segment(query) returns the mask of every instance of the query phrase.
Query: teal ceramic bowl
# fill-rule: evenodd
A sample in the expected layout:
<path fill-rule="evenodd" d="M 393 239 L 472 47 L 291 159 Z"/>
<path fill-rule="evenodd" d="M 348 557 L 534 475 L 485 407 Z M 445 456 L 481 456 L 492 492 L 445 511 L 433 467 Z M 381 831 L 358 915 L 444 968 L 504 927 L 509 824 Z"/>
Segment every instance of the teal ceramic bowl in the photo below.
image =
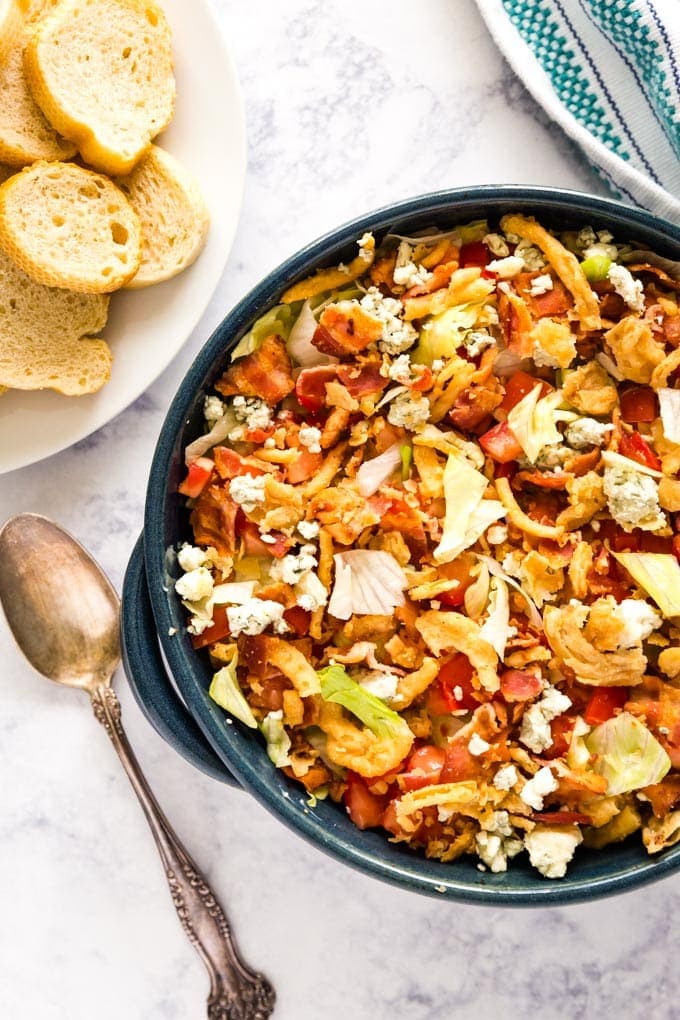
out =
<path fill-rule="evenodd" d="M 123 623 L 126 663 L 134 688 L 151 721 L 173 747 L 200 768 L 219 779 L 238 782 L 286 825 L 330 856 L 365 873 L 417 892 L 458 901 L 515 906 L 567 903 L 617 893 L 665 876 L 680 866 L 680 845 L 650 859 L 637 838 L 598 852 L 579 849 L 566 878 L 555 881 L 545 879 L 519 857 L 505 874 L 482 873 L 471 856 L 446 864 L 426 859 L 422 854 L 391 843 L 379 831 L 358 831 L 341 807 L 327 801 L 310 808 L 304 791 L 270 763 L 258 736 L 227 717 L 208 697 L 210 669 L 206 654 L 194 652 L 184 628 L 183 610 L 172 585 L 179 574 L 174 553 L 181 542 L 191 539 L 183 498 L 177 494 L 185 446 L 203 431 L 202 406 L 205 393 L 224 368 L 230 351 L 256 318 L 273 305 L 284 288 L 316 269 L 352 258 L 357 237 L 371 229 L 379 240 L 386 232 L 410 233 L 433 226 L 444 228 L 486 216 L 492 223 L 509 210 L 531 213 L 548 227 L 609 229 L 618 238 L 639 242 L 668 257 L 680 260 L 680 229 L 640 210 L 583 194 L 530 187 L 479 187 L 425 195 L 368 214 L 342 226 L 291 257 L 268 276 L 227 315 L 195 359 L 170 406 L 154 455 L 147 492 L 143 549 L 139 545 L 129 567 L 125 589 Z"/>

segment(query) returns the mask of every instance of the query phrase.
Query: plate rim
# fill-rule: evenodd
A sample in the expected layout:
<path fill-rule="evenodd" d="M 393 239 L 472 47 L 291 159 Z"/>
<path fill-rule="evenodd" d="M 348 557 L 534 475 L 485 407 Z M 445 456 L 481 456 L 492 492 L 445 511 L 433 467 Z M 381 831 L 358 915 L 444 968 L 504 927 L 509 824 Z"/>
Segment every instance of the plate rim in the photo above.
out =
<path fill-rule="evenodd" d="M 197 306 L 190 325 L 182 331 L 182 336 L 166 355 L 156 358 L 148 373 L 144 374 L 137 384 L 128 384 L 112 405 L 99 415 L 85 416 L 81 427 L 75 427 L 47 448 L 24 455 L 11 456 L 10 463 L 4 460 L 7 448 L 0 421 L 0 477 L 29 467 L 73 447 L 102 429 L 130 407 L 152 386 L 180 353 L 196 329 L 207 310 L 224 275 L 238 230 L 245 191 L 248 159 L 247 128 L 244 98 L 235 62 L 228 44 L 224 28 L 211 0 L 192 0 L 192 15 L 200 5 L 212 38 L 220 52 L 219 59 L 227 79 L 230 99 L 234 109 L 233 123 L 229 124 L 232 167 L 237 184 L 232 190 L 233 200 L 232 222 L 225 234 L 220 256 L 214 260 L 211 283 Z M 51 394 L 52 390 L 46 389 L 37 391 L 22 391 L 38 402 L 42 393 Z M 86 400 L 99 394 L 88 394 L 83 397 L 57 396 L 64 401 Z M 178 33 L 173 30 L 173 48 L 175 55 L 179 52 Z M 153 142 L 162 144 L 166 131 L 173 127 L 173 121 Z M 37 404 L 33 411 L 38 418 L 45 410 Z M 200 267 L 201 253 L 193 266 Z M 102 388 L 105 392 L 110 383 L 110 379 Z M 4 399 L 11 399 L 11 388 Z M 129 294 L 140 294 L 144 291 L 130 291 Z M 181 0 L 174 9 L 181 9 Z M 172 144 L 167 150 L 174 154 Z M 211 218 L 214 210 L 209 207 Z M 175 278 L 164 283 L 172 283 Z"/>

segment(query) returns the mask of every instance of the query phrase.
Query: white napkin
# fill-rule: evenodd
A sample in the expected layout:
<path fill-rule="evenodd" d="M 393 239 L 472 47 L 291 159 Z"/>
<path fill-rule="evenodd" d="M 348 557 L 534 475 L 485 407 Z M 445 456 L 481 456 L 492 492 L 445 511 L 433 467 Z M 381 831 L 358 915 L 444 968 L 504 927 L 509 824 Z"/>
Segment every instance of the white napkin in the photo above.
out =
<path fill-rule="evenodd" d="M 477 0 L 478 7 L 497 45 L 531 94 L 561 128 L 582 148 L 595 171 L 606 181 L 617 197 L 680 224 L 680 0 Z"/>

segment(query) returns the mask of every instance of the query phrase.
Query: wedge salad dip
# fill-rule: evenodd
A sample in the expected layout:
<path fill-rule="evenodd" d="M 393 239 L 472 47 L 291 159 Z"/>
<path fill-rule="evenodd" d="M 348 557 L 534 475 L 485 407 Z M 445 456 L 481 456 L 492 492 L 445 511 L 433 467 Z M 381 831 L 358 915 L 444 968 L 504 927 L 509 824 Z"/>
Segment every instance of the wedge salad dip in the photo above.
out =
<path fill-rule="evenodd" d="M 186 608 L 188 634 L 214 667 L 210 695 L 234 719 L 260 733 L 271 761 L 309 792 L 310 809 L 322 797 L 341 803 L 358 828 L 382 828 L 386 837 L 445 862 L 472 853 L 483 871 L 502 872 L 519 853 L 546 878 L 562 878 L 579 845 L 597 850 L 637 833 L 650 854 L 680 841 L 680 266 L 587 225 L 577 231 L 551 232 L 530 216 L 509 213 L 497 223 L 477 222 L 416 237 L 359 237 L 354 259 L 292 285 L 241 340 L 204 403 L 205 434 L 188 446 L 183 483 L 194 540 L 179 548 L 176 590 Z"/>

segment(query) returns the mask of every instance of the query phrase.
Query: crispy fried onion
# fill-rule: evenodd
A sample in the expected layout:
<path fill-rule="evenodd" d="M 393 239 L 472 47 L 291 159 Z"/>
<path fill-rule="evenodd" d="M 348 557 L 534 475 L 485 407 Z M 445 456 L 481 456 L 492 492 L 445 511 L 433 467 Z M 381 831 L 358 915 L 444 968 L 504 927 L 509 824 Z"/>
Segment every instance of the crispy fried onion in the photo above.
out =
<path fill-rule="evenodd" d="M 482 639 L 480 626 L 472 620 L 458 613 L 430 610 L 421 615 L 416 621 L 416 628 L 434 655 L 439 657 L 443 650 L 456 650 L 466 655 L 478 675 L 481 685 L 490 693 L 497 691 L 500 685 L 497 673 L 498 657 L 496 652 L 489 642 Z"/>
<path fill-rule="evenodd" d="M 435 658 L 425 657 L 420 667 L 413 672 L 399 679 L 396 693 L 391 702 L 391 706 L 400 711 L 409 706 L 418 695 L 425 691 L 436 678 L 440 669 L 440 664 Z"/>
<path fill-rule="evenodd" d="M 404 720 L 398 728 L 394 728 L 386 735 L 378 736 L 367 727 L 360 724 L 357 720 L 348 718 L 340 705 L 320 699 L 318 725 L 327 735 L 326 750 L 328 757 L 334 764 L 351 769 L 364 777 L 380 776 L 401 764 L 410 751 L 415 737 Z"/>
<path fill-rule="evenodd" d="M 454 813 L 478 800 L 478 785 L 475 781 L 467 780 L 461 782 L 430 785 L 421 789 L 404 794 L 396 803 L 397 820 L 400 825 L 416 812 L 428 807 L 442 807 Z"/>
<path fill-rule="evenodd" d="M 354 665 L 363 662 L 371 669 L 387 673 L 394 673 L 394 668 L 386 664 L 379 662 L 376 658 L 377 643 L 365 640 L 356 642 L 348 649 L 344 651 L 333 650 L 330 659 L 334 662 Z"/>
<path fill-rule="evenodd" d="M 680 367 L 680 346 L 666 355 L 663 359 L 656 367 L 651 376 L 651 386 L 657 390 L 667 386 L 670 374 Z"/>
<path fill-rule="evenodd" d="M 533 218 L 515 214 L 508 214 L 501 218 L 501 227 L 507 233 L 513 233 L 525 238 L 538 247 L 545 255 L 564 285 L 573 294 L 575 309 L 582 327 L 585 331 L 598 330 L 601 326 L 601 322 L 598 301 L 575 256 Z"/>
<path fill-rule="evenodd" d="M 527 534 L 540 538 L 559 539 L 563 533 L 562 527 L 545 525 L 538 522 L 529 517 L 521 508 L 517 502 L 512 492 L 508 478 L 496 478 L 495 483 L 496 490 L 500 500 L 507 512 L 508 520 Z"/>
<path fill-rule="evenodd" d="M 649 854 L 656 853 L 675 844 L 680 841 L 680 811 L 675 811 L 666 815 L 663 819 L 651 818 L 642 831 L 642 840 Z"/>
<path fill-rule="evenodd" d="M 650 323 L 628 314 L 604 334 L 604 338 L 612 352 L 618 369 L 628 380 L 645 384 L 650 382 L 656 370 L 664 361 L 664 345 L 655 340 Z"/>
<path fill-rule="evenodd" d="M 289 304 L 314 297 L 323 292 L 341 288 L 364 274 L 372 266 L 375 256 L 375 240 L 371 234 L 361 239 L 361 245 L 358 255 L 345 267 L 337 267 L 324 269 L 312 276 L 299 281 L 286 290 L 281 298 L 282 303 Z"/>
<path fill-rule="evenodd" d="M 437 314 L 455 305 L 482 302 L 494 289 L 495 281 L 481 278 L 481 269 L 477 267 L 469 267 L 455 270 L 452 274 L 448 286 L 427 294 L 404 299 L 404 320 L 409 321 L 429 315 Z"/>
<path fill-rule="evenodd" d="M 546 607 L 544 614 L 544 628 L 550 646 L 558 659 L 568 668 L 574 672 L 577 681 L 588 686 L 632 686 L 642 683 L 647 661 L 640 648 L 623 649 L 611 652 L 599 651 L 586 636 L 583 629 L 589 613 L 589 607 L 578 604 L 560 607 Z"/>
<path fill-rule="evenodd" d="M 304 654 L 287 641 L 277 637 L 263 635 L 258 638 L 258 642 L 263 642 L 262 651 L 263 657 L 267 663 L 278 668 L 283 675 L 288 678 L 300 696 L 304 698 L 319 693 L 321 689 L 318 675 Z"/>
<path fill-rule="evenodd" d="M 570 505 L 557 516 L 557 525 L 567 531 L 571 531 L 578 528 L 590 521 L 596 513 L 606 505 L 602 476 L 595 471 L 590 471 L 580 477 L 569 477 L 566 484 Z"/>

